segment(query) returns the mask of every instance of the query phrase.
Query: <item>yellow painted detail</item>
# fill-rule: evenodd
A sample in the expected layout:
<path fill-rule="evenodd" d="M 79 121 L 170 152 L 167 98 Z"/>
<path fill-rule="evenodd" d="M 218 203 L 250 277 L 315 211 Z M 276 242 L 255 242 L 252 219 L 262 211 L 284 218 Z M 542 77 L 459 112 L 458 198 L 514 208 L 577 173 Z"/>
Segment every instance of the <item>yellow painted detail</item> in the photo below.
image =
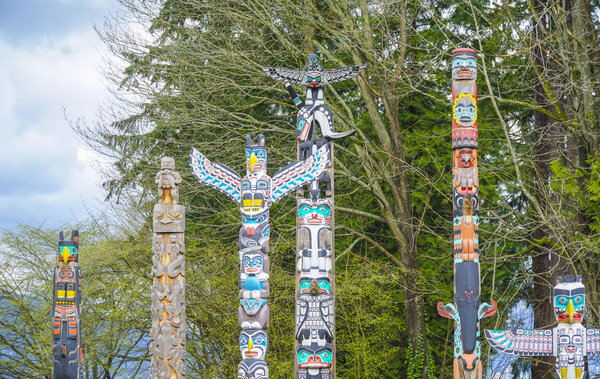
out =
<path fill-rule="evenodd" d="M 256 154 L 253 152 L 250 157 L 249 160 L 249 168 L 251 173 L 253 173 L 253 167 L 258 161 Z"/>
<path fill-rule="evenodd" d="M 75 303 L 75 302 L 59 301 L 57 301 L 56 304 L 61 305 L 74 305 Z"/>
<path fill-rule="evenodd" d="M 256 199 L 255 201 L 254 199 L 254 203 L 253 205 L 257 207 L 262 207 L 262 203 L 263 203 L 262 199 Z"/>
<path fill-rule="evenodd" d="M 581 379 L 582 377 L 582 369 L 580 368 L 575 368 L 575 373 L 576 379 Z"/>
<path fill-rule="evenodd" d="M 250 337 L 248 344 L 248 352 L 251 352 L 252 350 L 253 344 L 254 346 L 253 341 L 253 339 Z"/>
<path fill-rule="evenodd" d="M 567 368 L 561 368 L 561 379 L 567 379 Z"/>
<path fill-rule="evenodd" d="M 67 297 L 72 298 L 76 297 L 75 296 L 75 291 L 66 291 Z"/>
<path fill-rule="evenodd" d="M 61 256 L 64 263 L 67 263 L 68 261 L 68 259 L 71 255 L 71 253 L 69 249 L 65 245 L 62 250 L 60 256 Z"/>
<path fill-rule="evenodd" d="M 66 297 L 65 296 L 66 292 L 65 290 L 58 290 L 57 293 L 57 297 L 62 298 Z"/>
<path fill-rule="evenodd" d="M 573 324 L 573 314 L 575 310 L 573 305 L 572 300 L 569 300 L 569 301 L 566 312 L 569 316 L 569 323 Z"/>
<path fill-rule="evenodd" d="M 251 207 L 252 205 L 252 200 L 250 199 L 244 199 L 243 202 L 243 207 Z"/>

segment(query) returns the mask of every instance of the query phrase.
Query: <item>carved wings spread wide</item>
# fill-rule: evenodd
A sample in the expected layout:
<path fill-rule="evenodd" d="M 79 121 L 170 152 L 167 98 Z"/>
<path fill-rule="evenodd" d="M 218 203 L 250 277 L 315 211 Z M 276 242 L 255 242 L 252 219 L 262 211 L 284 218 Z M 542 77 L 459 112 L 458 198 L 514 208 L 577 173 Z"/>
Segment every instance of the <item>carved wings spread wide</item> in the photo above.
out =
<path fill-rule="evenodd" d="M 296 69 L 280 68 L 263 68 L 263 71 L 269 76 L 274 79 L 278 81 L 283 82 L 294 84 L 306 84 L 306 73 L 305 69 L 300 70 Z"/>
<path fill-rule="evenodd" d="M 329 144 L 325 144 L 313 154 L 303 161 L 298 161 L 287 166 L 277 171 L 272 178 L 271 202 L 276 203 L 288 193 L 299 188 L 304 185 L 322 177 L 330 161 Z"/>
<path fill-rule="evenodd" d="M 358 66 L 348 66 L 332 69 L 324 69 L 324 84 L 334 83 L 343 81 L 354 77 L 358 75 L 367 65 L 365 64 Z"/>
<path fill-rule="evenodd" d="M 586 355 L 599 354 L 600 352 L 600 329 L 586 329 Z"/>
<path fill-rule="evenodd" d="M 510 354 L 521 356 L 553 356 L 554 338 L 552 329 L 531 330 L 527 329 L 505 330 L 489 330 L 485 329 L 485 336 L 492 347 L 499 351 Z"/>
<path fill-rule="evenodd" d="M 240 193 L 240 186 L 241 178 L 237 173 L 225 165 L 217 163 L 213 163 L 195 148 L 192 148 L 190 155 L 190 164 L 193 176 L 200 182 L 214 188 L 223 193 L 237 203 L 240 203 L 241 194 Z"/>

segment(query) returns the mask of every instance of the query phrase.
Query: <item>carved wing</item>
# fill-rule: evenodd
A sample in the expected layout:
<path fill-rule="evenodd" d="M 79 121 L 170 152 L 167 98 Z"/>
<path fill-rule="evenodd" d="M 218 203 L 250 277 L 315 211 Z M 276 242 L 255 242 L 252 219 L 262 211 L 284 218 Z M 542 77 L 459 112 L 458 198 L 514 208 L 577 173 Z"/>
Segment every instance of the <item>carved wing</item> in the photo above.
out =
<path fill-rule="evenodd" d="M 329 144 L 325 144 L 313 154 L 303 161 L 298 161 L 287 166 L 279 170 L 272 178 L 272 184 L 271 199 L 273 203 L 277 202 L 287 194 L 292 191 L 297 189 L 304 185 L 322 177 L 330 161 Z"/>
<path fill-rule="evenodd" d="M 600 329 L 587 329 L 586 334 L 586 351 L 587 355 L 591 355 L 600 353 Z"/>
<path fill-rule="evenodd" d="M 283 82 L 294 84 L 306 84 L 306 74 L 304 69 L 300 70 L 296 69 L 280 68 L 263 68 L 263 71 L 269 76 L 274 79 L 278 81 Z"/>
<path fill-rule="evenodd" d="M 237 173 L 225 165 L 217 163 L 213 163 L 196 149 L 192 148 L 190 155 L 190 164 L 193 176 L 200 182 L 214 188 L 223 193 L 237 203 L 240 203 L 240 186 L 241 178 Z"/>
<path fill-rule="evenodd" d="M 366 66 L 366 64 L 358 66 L 347 66 L 339 68 L 333 69 L 324 69 L 324 84 L 334 83 L 343 81 L 354 77 L 358 75 Z"/>
<path fill-rule="evenodd" d="M 553 330 L 549 329 L 533 330 L 524 329 L 508 330 L 489 330 L 485 329 L 485 336 L 492 347 L 499 351 L 510 354 L 521 356 L 553 356 L 554 341 Z"/>

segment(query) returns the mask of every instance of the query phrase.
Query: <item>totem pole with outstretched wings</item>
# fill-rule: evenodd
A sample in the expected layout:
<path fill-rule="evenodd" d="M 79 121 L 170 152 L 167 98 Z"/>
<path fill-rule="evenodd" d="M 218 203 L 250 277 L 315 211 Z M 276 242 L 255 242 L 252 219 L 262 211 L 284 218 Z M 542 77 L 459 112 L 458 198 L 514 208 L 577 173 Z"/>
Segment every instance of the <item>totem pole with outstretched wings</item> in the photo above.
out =
<path fill-rule="evenodd" d="M 271 205 L 277 202 L 289 193 L 323 176 L 330 162 L 330 154 L 329 145 L 325 144 L 304 160 L 293 163 L 279 170 L 271 178 L 267 173 L 267 153 L 264 136 L 260 135 L 257 144 L 253 144 L 249 136 L 246 137 L 246 175 L 242 178 L 234 171 L 223 164 L 213 163 L 197 150 L 193 148 L 189 159 L 193 175 L 198 181 L 223 193 L 240 205 L 242 224 L 239 234 L 240 288 L 240 305 L 238 309 L 238 323 L 242 330 L 239 343 L 242 360 L 238 367 L 237 379 L 255 378 L 268 379 L 268 367 L 264 360 L 268 349 L 269 308 L 267 302 L 269 294 L 269 239 L 270 235 L 269 220 L 269 210 Z"/>
<path fill-rule="evenodd" d="M 585 363 L 584 358 L 589 355 L 600 353 L 600 329 L 588 329 L 582 325 L 585 308 L 585 290 L 581 276 L 568 275 L 563 277 L 559 277 L 553 290 L 553 303 L 557 326 L 552 329 L 546 329 L 530 330 L 526 329 L 506 330 L 485 330 L 485 336 L 492 347 L 499 351 L 518 356 L 556 356 L 556 378 L 561 379 L 582 379 L 585 375 Z"/>

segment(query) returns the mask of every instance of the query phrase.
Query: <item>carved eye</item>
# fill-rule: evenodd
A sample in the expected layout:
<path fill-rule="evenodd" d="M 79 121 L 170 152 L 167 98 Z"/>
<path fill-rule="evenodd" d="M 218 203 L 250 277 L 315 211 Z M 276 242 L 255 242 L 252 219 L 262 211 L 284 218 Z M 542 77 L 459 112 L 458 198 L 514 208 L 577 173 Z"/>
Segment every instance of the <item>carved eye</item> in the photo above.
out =
<path fill-rule="evenodd" d="M 256 188 L 259 190 L 266 190 L 268 189 L 268 185 L 267 181 L 262 180 L 258 180 L 256 184 Z"/>
<path fill-rule="evenodd" d="M 583 300 L 582 296 L 576 296 L 574 300 L 575 302 L 575 304 L 580 304 Z"/>
<path fill-rule="evenodd" d="M 266 154 L 267 153 L 263 150 L 259 150 L 257 153 L 257 157 L 261 159 L 264 159 Z"/>
<path fill-rule="evenodd" d="M 248 340 L 246 336 L 241 336 L 240 339 L 240 345 L 246 345 L 248 344 Z"/>
<path fill-rule="evenodd" d="M 262 258 L 258 257 L 256 258 L 254 258 L 253 262 L 252 260 L 252 265 L 255 266 L 261 266 L 263 263 Z"/>
<path fill-rule="evenodd" d="M 563 305 L 567 303 L 567 299 L 564 297 L 559 297 L 559 299 L 558 299 L 560 304 L 564 304 Z"/>
<path fill-rule="evenodd" d="M 250 189 L 251 185 L 249 181 L 243 181 L 241 185 L 241 189 Z"/>
<path fill-rule="evenodd" d="M 257 223 L 261 223 L 265 221 L 266 217 L 264 215 L 259 217 L 256 220 Z"/>
<path fill-rule="evenodd" d="M 255 344 L 260 345 L 264 345 L 265 341 L 265 339 L 261 336 L 259 336 L 254 339 Z"/>

